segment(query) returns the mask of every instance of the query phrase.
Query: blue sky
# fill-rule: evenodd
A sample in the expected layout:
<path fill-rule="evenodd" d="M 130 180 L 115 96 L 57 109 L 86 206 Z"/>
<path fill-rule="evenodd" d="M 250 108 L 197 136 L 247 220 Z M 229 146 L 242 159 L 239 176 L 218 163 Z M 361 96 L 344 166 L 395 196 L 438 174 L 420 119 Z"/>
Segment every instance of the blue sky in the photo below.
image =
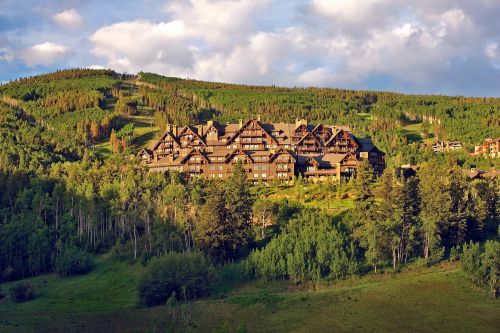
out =
<path fill-rule="evenodd" d="M 500 96 L 500 1 L 496 0 L 294 0 L 139 0 L 135 1 L 17 0 L 0 0 L 0 81 L 74 67 L 111 68 L 121 72 L 134 73 L 143 70 L 168 75 L 215 81 L 252 84 L 270 84 L 290 86 L 319 86 L 421 93 L 485 96 Z"/>

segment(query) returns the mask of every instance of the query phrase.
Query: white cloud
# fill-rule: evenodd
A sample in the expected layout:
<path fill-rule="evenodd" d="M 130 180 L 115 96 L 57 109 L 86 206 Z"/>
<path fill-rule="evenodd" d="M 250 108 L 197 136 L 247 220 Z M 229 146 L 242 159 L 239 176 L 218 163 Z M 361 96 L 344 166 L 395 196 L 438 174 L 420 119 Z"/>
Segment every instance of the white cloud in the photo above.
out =
<path fill-rule="evenodd" d="M 486 56 L 492 59 L 495 59 L 498 55 L 498 44 L 494 42 L 493 43 L 489 43 L 485 48 L 485 52 Z"/>
<path fill-rule="evenodd" d="M 80 26 L 82 23 L 82 19 L 79 13 L 74 9 L 69 9 L 53 15 L 52 18 L 54 22 L 63 27 L 71 28 L 75 28 Z"/>
<path fill-rule="evenodd" d="M 14 59 L 14 55 L 12 51 L 8 48 L 0 48 L 0 61 L 10 62 Z"/>
<path fill-rule="evenodd" d="M 175 0 L 165 6 L 165 10 L 173 15 L 175 19 L 183 22 L 192 35 L 198 36 L 206 40 L 213 46 L 227 46 L 231 41 L 240 40 L 241 37 L 245 38 L 250 28 L 251 24 L 256 19 L 255 14 L 270 4 L 271 0 Z"/>
<path fill-rule="evenodd" d="M 273 22 L 275 15 L 272 9 L 277 0 L 175 0 L 164 7 L 171 16 L 170 21 L 156 22 L 145 20 L 127 21 L 99 28 L 90 38 L 93 54 L 104 59 L 105 65 L 120 71 L 135 72 L 143 70 L 178 76 L 209 80 L 259 84 L 314 85 L 367 89 L 367 83 L 375 77 L 387 77 L 391 85 L 379 88 L 397 90 L 407 86 L 420 92 L 451 86 L 455 94 L 460 88 L 456 75 L 475 75 L 474 69 L 483 66 L 487 57 L 496 61 L 499 53 L 497 43 L 486 43 L 500 38 L 500 24 L 487 19 L 490 14 L 481 11 L 464 0 L 444 0 L 436 4 L 430 0 L 422 0 L 417 3 L 407 0 L 312 0 L 305 6 L 294 8 L 294 17 L 285 22 Z M 478 0 L 492 11 L 500 7 L 485 0 Z M 490 82 L 500 82 L 492 71 Z"/>
<path fill-rule="evenodd" d="M 32 67 L 39 65 L 43 65 L 46 66 L 52 64 L 56 61 L 70 52 L 70 50 L 68 47 L 50 42 L 46 42 L 34 45 L 29 48 L 22 50 L 18 53 L 18 58 L 24 61 L 27 66 Z"/>
<path fill-rule="evenodd" d="M 173 21 L 166 23 L 153 23 L 146 20 L 138 20 L 140 21 L 123 22 L 104 27 L 95 32 L 89 39 L 94 45 L 92 52 L 96 55 L 106 58 L 109 66 L 123 71 L 132 72 L 143 70 L 159 70 L 163 71 L 168 68 L 175 70 L 192 67 L 193 52 L 189 41 L 190 35 L 182 21 Z"/>

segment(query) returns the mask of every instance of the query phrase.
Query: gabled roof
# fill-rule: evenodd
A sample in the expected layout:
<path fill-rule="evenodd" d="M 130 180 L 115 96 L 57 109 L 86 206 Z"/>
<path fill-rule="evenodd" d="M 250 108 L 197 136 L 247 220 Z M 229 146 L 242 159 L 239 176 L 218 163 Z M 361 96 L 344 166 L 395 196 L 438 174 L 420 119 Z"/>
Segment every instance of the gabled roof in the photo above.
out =
<path fill-rule="evenodd" d="M 235 148 L 227 157 L 227 159 L 229 159 L 234 156 L 237 155 L 244 155 L 245 157 L 248 161 L 253 162 L 253 161 L 249 155 L 244 151 L 238 148 Z"/>
<path fill-rule="evenodd" d="M 340 133 L 345 133 L 352 142 L 357 146 L 358 144 L 351 134 L 351 133 L 343 129 L 339 129 L 339 130 L 335 132 L 325 144 L 325 145 L 329 145 Z"/>
<path fill-rule="evenodd" d="M 195 149 L 192 149 L 184 155 L 179 156 L 176 160 L 177 162 L 177 159 L 179 163 L 183 163 L 188 157 L 195 155 L 199 155 L 207 162 L 209 162 L 207 157 L 199 151 Z"/>
<path fill-rule="evenodd" d="M 151 150 L 146 148 L 143 148 L 138 152 L 137 156 L 141 155 L 145 153 L 150 156 L 154 155 L 153 154 Z"/>
<path fill-rule="evenodd" d="M 314 127 L 311 131 L 311 133 L 315 133 L 316 132 L 322 128 L 322 129 L 326 129 L 331 134 L 333 134 L 334 130 L 333 132 L 332 129 L 328 127 L 323 125 L 323 124 L 320 123 Z"/>
<path fill-rule="evenodd" d="M 197 132 L 193 127 L 189 126 L 185 126 L 181 131 L 178 136 L 179 137 L 188 131 L 193 135 L 193 137 L 188 143 L 192 142 L 194 138 L 197 138 L 202 144 L 206 146 L 206 144 L 203 139 L 199 136 Z"/>
<path fill-rule="evenodd" d="M 294 163 L 297 161 L 296 159 L 289 150 L 287 150 L 282 147 L 281 147 L 272 155 L 271 159 L 273 159 L 280 155 L 285 154 L 289 155 Z"/>
<path fill-rule="evenodd" d="M 310 132 L 309 132 L 305 134 L 304 135 L 297 143 L 298 146 L 305 138 L 309 136 L 310 137 L 319 145 L 317 146 L 321 146 L 321 144 L 315 136 Z"/>
<path fill-rule="evenodd" d="M 307 132 L 309 132 L 310 133 L 312 128 L 311 127 L 306 125 L 307 124 L 301 124 L 297 126 L 296 126 L 293 131 L 294 132 L 298 130 L 298 129 L 305 128 Z"/>
<path fill-rule="evenodd" d="M 162 136 L 156 143 L 153 147 L 152 150 L 156 150 L 160 144 L 164 141 L 166 137 L 170 137 L 174 142 L 176 144 L 179 146 L 181 145 L 179 143 L 175 136 L 171 132 L 167 131 L 166 131 Z"/>
<path fill-rule="evenodd" d="M 228 143 L 232 142 L 250 123 L 254 123 L 255 124 L 263 131 L 265 135 L 275 143 L 277 144 L 278 143 L 276 139 L 265 129 L 262 126 L 258 120 L 253 119 L 249 119 L 246 123 L 244 123 L 228 141 Z"/>

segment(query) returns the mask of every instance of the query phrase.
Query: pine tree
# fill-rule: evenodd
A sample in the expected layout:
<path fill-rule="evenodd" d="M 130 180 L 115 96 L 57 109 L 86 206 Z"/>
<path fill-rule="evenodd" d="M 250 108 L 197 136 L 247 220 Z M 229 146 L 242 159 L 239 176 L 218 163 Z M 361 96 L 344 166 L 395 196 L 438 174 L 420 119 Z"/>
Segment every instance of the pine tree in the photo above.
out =
<path fill-rule="evenodd" d="M 354 184 L 358 201 L 364 201 L 370 198 L 372 194 L 371 191 L 371 186 L 373 182 L 374 176 L 373 170 L 369 161 L 365 158 L 360 164 L 356 172 Z"/>
<path fill-rule="evenodd" d="M 225 206 L 224 192 L 219 187 L 219 185 L 212 182 L 209 186 L 207 192 L 206 201 L 201 210 L 199 221 L 196 225 L 196 239 L 198 247 L 217 262 L 224 262 L 237 247 L 232 237 L 233 231 L 227 220 L 228 213 Z"/>
<path fill-rule="evenodd" d="M 420 218 L 422 222 L 422 228 L 423 250 L 424 258 L 428 260 L 431 250 L 436 249 L 441 243 L 440 227 L 443 223 L 447 223 L 449 217 L 451 201 L 449 196 L 446 192 L 446 172 L 442 166 L 438 164 L 434 159 L 430 161 L 422 164 L 418 172 L 418 176 L 420 180 L 419 187 L 421 198 L 421 203 Z"/>
<path fill-rule="evenodd" d="M 94 119 L 91 123 L 90 130 L 90 135 L 93 142 L 96 142 L 99 138 L 99 126 L 95 120 Z"/>
<path fill-rule="evenodd" d="M 225 188 L 226 208 L 228 212 L 228 217 L 230 224 L 234 226 L 236 240 L 242 246 L 246 244 L 251 236 L 251 219 L 253 200 L 246 174 L 240 160 L 233 168 L 233 175 L 225 182 Z"/>
<path fill-rule="evenodd" d="M 119 150 L 119 141 L 116 136 L 115 130 L 113 129 L 112 129 L 110 137 L 110 144 L 112 148 L 113 153 L 117 153 Z"/>

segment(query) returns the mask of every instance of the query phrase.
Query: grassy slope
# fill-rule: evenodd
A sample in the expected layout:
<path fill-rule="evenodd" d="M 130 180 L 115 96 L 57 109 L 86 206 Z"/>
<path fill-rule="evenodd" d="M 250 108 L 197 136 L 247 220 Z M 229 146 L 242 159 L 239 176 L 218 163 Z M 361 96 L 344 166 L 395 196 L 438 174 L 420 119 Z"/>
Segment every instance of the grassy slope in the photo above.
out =
<path fill-rule="evenodd" d="M 327 185 L 322 183 L 312 184 L 305 183 L 305 184 L 301 186 L 300 193 L 297 192 L 299 191 L 295 186 L 283 185 L 276 187 L 266 188 L 266 192 L 264 196 L 273 201 L 277 201 L 285 199 L 296 202 L 310 208 L 316 208 L 324 210 L 333 214 L 338 214 L 354 206 L 354 200 L 351 198 L 341 199 L 337 198 L 337 194 L 326 188 Z"/>
<path fill-rule="evenodd" d="M 350 279 L 332 284 L 297 288 L 280 282 L 251 281 L 229 289 L 221 298 L 198 301 L 190 304 L 191 319 L 189 329 L 196 332 L 208 332 L 227 326 L 232 333 L 243 323 L 249 332 L 317 332 L 332 331 L 341 332 L 364 331 L 384 332 L 388 331 L 421 332 L 435 331 L 446 332 L 497 332 L 500 325 L 500 300 L 490 299 L 484 291 L 478 289 L 468 282 L 456 266 L 446 265 L 438 268 L 426 269 L 393 275 L 389 274 Z M 62 279 L 49 275 L 31 279 L 38 286 L 39 296 L 33 301 L 14 305 L 7 297 L 0 301 L 0 332 L 19 332 L 118 331 L 125 332 L 166 331 L 186 331 L 185 322 L 178 313 L 174 324 L 165 306 L 139 310 L 133 306 L 136 302 L 135 286 L 141 266 L 100 259 L 95 271 L 85 276 Z M 2 285 L 4 291 L 10 287 L 11 283 Z"/>

